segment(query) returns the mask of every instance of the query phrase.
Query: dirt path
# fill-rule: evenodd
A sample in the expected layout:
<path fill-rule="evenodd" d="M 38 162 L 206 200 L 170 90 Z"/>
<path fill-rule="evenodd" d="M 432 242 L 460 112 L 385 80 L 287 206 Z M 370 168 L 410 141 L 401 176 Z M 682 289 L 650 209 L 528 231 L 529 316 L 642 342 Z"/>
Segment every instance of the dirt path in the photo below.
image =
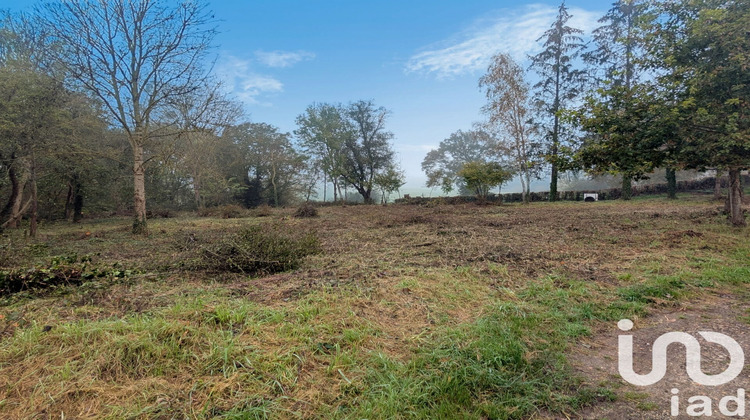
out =
<path fill-rule="evenodd" d="M 674 331 L 686 332 L 697 338 L 701 345 L 701 366 L 704 374 L 715 374 L 723 372 L 729 365 L 729 353 L 720 345 L 706 342 L 697 332 L 702 331 L 714 331 L 728 335 L 738 342 L 745 352 L 745 361 L 750 359 L 750 327 L 747 322 L 750 306 L 750 302 L 745 298 L 717 293 L 684 303 L 681 307 L 658 310 L 644 318 L 634 320 L 634 328 L 628 332 L 621 331 L 615 324 L 603 326 L 588 339 L 576 344 L 570 358 L 573 365 L 589 386 L 603 385 L 614 390 L 618 397 L 615 402 L 599 404 L 571 417 L 590 419 L 666 419 L 671 418 L 686 419 L 696 417 L 688 415 L 687 408 L 696 401 L 689 402 L 690 397 L 700 395 L 709 397 L 712 402 L 712 418 L 750 418 L 750 406 L 746 406 L 746 416 L 726 416 L 720 413 L 719 402 L 725 396 L 732 395 L 736 397 L 739 389 L 750 390 L 750 369 L 746 367 L 739 376 L 725 385 L 715 386 L 703 386 L 690 379 L 685 371 L 685 348 L 679 344 L 673 344 L 668 347 L 668 362 L 667 373 L 661 381 L 649 386 L 635 386 L 625 381 L 618 372 L 618 335 L 623 334 L 633 334 L 634 371 L 643 375 L 651 371 L 653 342 L 662 334 Z M 671 399 L 675 388 L 679 390 L 679 416 L 671 416 Z M 737 407 L 733 402 L 726 407 L 732 412 Z"/>

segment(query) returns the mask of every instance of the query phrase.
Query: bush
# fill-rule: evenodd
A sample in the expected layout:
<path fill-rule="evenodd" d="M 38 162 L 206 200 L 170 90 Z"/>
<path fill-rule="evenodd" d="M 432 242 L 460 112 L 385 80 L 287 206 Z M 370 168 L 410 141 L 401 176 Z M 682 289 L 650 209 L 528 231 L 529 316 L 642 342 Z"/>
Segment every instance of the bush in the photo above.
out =
<path fill-rule="evenodd" d="M 299 218 L 310 218 L 318 216 L 318 211 L 315 207 L 308 203 L 305 203 L 296 210 L 294 217 Z"/>
<path fill-rule="evenodd" d="M 203 248 L 202 260 L 206 268 L 221 271 L 241 272 L 252 275 L 266 275 L 291 270 L 298 268 L 304 257 L 320 252 L 320 243 L 315 233 L 295 234 L 287 227 L 281 224 L 266 224 L 248 227 L 233 235 Z"/>
<path fill-rule="evenodd" d="M 246 209 L 238 205 L 234 204 L 224 205 L 219 208 L 220 214 L 223 219 L 238 218 L 242 217 L 246 215 Z"/>
<path fill-rule="evenodd" d="M 252 210 L 252 215 L 255 217 L 267 217 L 272 215 L 272 209 L 269 205 L 265 204 L 259 206 Z"/>

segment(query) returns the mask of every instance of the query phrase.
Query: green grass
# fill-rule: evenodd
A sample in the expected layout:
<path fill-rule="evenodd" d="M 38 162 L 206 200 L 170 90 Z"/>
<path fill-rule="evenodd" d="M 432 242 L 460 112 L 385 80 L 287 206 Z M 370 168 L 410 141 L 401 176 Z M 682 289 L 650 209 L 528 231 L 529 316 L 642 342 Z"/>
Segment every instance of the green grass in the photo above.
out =
<path fill-rule="evenodd" d="M 654 299 L 676 302 L 689 295 L 686 289 L 710 286 L 734 286 L 750 282 L 747 265 L 718 267 L 712 266 L 698 273 L 669 276 L 653 275 L 642 283 L 620 288 L 614 301 L 608 301 L 605 291 L 589 283 L 557 277 L 545 277 L 519 290 L 505 292 L 515 298 L 510 301 L 503 300 L 487 308 L 484 315 L 475 322 L 435 332 L 430 338 L 430 345 L 418 349 L 414 358 L 407 362 L 400 362 L 376 353 L 362 385 L 358 390 L 355 406 L 343 408 L 335 414 L 348 418 L 478 418 L 521 419 L 541 410 L 557 412 L 584 407 L 598 401 L 610 401 L 616 398 L 610 389 L 581 387 L 571 372 L 564 355 L 576 338 L 589 335 L 592 324 L 597 321 L 612 321 L 644 315 Z M 637 407 L 646 412 L 655 409 L 654 405 L 639 400 Z M 748 252 L 738 252 L 736 264 L 747 263 Z"/>

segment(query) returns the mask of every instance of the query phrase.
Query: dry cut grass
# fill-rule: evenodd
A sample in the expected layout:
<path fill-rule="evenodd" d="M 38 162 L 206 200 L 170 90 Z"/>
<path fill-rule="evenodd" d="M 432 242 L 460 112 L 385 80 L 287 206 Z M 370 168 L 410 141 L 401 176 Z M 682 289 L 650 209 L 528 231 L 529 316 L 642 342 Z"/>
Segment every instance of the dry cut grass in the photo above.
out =
<path fill-rule="evenodd" d="M 151 221 L 149 238 L 131 237 L 126 219 L 91 221 L 78 226 L 55 225 L 44 228 L 41 240 L 30 242 L 17 235 L 3 238 L 1 265 L 8 270 L 41 266 L 54 255 L 91 255 L 95 263 L 120 265 L 134 273 L 124 278 L 4 297 L 0 312 L 0 418 L 191 418 L 466 417 L 523 418 L 541 409 L 567 413 L 611 395 L 605 390 L 582 389 L 568 375 L 564 355 L 568 344 L 589 333 L 592 324 L 624 313 L 640 317 L 655 305 L 679 305 L 679 297 L 720 285 L 706 276 L 725 274 L 748 259 L 748 232 L 727 227 L 715 204 L 695 197 L 674 202 L 657 199 L 623 202 L 479 206 L 359 206 L 319 208 L 317 218 L 294 218 L 294 209 L 264 212 L 263 217 L 162 219 Z M 322 252 L 308 256 L 297 270 L 261 277 L 214 270 L 194 270 L 195 247 L 208 246 L 242 228 L 280 224 L 286 231 L 316 235 Z M 517 385 L 510 394 L 500 385 L 504 380 Z"/>

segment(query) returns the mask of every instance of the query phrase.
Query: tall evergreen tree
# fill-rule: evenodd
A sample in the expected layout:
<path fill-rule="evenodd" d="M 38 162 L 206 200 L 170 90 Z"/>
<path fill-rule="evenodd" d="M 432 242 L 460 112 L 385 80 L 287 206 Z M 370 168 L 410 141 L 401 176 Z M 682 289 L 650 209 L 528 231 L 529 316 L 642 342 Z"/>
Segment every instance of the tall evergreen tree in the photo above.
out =
<path fill-rule="evenodd" d="M 535 105 L 538 116 L 538 122 L 542 127 L 549 146 L 548 159 L 551 164 L 550 201 L 556 201 L 558 196 L 558 175 L 561 158 L 561 148 L 570 142 L 572 128 L 561 119 L 560 112 L 570 106 L 580 94 L 586 72 L 576 67 L 576 60 L 582 53 L 584 46 L 581 30 L 567 25 L 571 16 L 564 2 L 560 6 L 554 23 L 537 41 L 543 41 L 543 51 L 531 57 L 531 68 L 538 74 L 540 81 L 534 85 L 535 93 Z"/>
<path fill-rule="evenodd" d="M 593 31 L 593 38 L 596 45 L 595 49 L 583 54 L 583 59 L 591 66 L 601 93 L 599 100 L 606 102 L 619 102 L 626 108 L 630 108 L 621 100 L 629 98 L 634 100 L 637 95 L 631 92 L 634 87 L 641 79 L 646 68 L 642 63 L 644 44 L 646 35 L 643 30 L 644 24 L 648 17 L 648 5 L 642 0 L 617 0 L 612 7 L 598 22 L 603 25 Z M 632 180 L 644 166 L 636 156 L 630 156 L 634 165 L 632 169 L 618 161 L 622 178 L 622 199 L 629 200 L 632 194 Z M 626 143 L 633 143 L 638 140 L 635 133 L 630 134 L 619 129 Z M 620 109 L 622 115 L 627 118 L 625 109 Z"/>

